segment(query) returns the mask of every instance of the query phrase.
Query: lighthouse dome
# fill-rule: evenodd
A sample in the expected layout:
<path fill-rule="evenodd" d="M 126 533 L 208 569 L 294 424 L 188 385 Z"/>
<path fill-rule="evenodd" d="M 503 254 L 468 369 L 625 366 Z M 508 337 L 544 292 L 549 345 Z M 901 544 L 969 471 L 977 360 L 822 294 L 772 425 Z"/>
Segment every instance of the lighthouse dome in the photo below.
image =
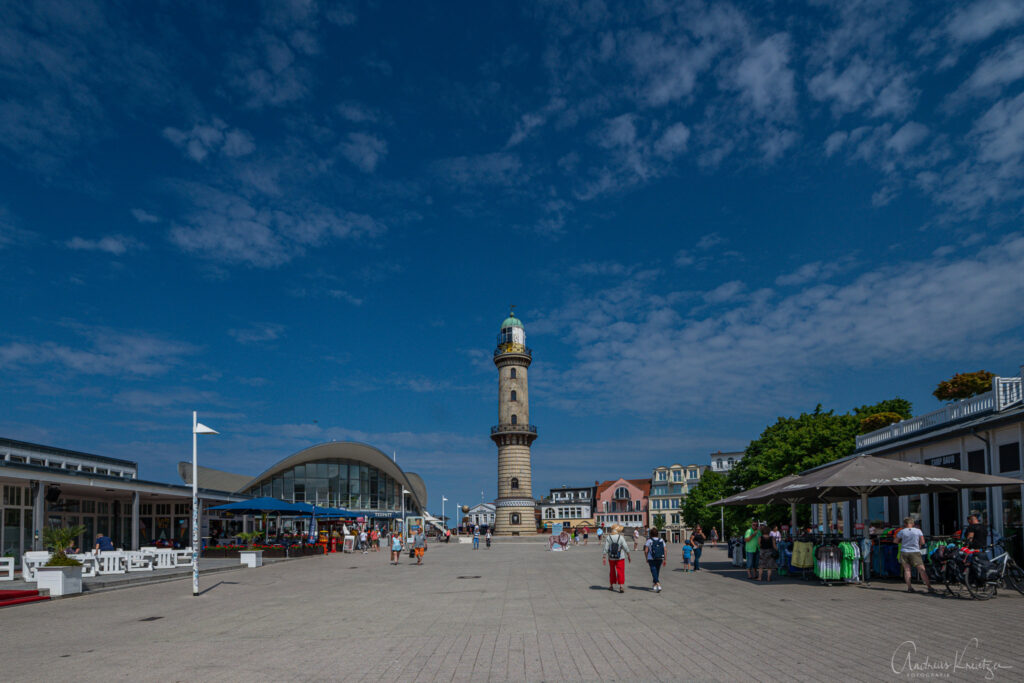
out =
<path fill-rule="evenodd" d="M 525 331 L 522 322 L 511 312 L 508 317 L 502 322 L 498 338 L 498 348 L 499 352 L 516 352 L 520 353 L 526 351 L 525 342 Z"/>

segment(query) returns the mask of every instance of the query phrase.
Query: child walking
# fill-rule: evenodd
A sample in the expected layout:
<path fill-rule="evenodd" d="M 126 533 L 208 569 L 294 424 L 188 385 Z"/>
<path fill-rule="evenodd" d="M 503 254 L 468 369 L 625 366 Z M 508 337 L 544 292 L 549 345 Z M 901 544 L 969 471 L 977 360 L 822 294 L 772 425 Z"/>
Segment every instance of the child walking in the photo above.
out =
<path fill-rule="evenodd" d="M 691 540 L 687 539 L 684 544 L 682 549 L 683 565 L 683 572 L 692 572 L 693 570 L 691 566 L 691 560 L 693 553 L 693 548 Z"/>

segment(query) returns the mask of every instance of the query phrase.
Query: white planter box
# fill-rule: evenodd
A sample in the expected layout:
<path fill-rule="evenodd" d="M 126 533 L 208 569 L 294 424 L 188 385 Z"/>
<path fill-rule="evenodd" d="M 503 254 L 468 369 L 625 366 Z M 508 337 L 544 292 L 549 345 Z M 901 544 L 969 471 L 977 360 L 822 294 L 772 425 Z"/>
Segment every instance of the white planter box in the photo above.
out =
<path fill-rule="evenodd" d="M 247 551 L 240 551 L 240 558 L 241 564 L 251 568 L 260 567 L 263 565 L 262 560 L 263 550 L 255 550 Z"/>
<path fill-rule="evenodd" d="M 82 566 L 63 566 L 52 567 L 42 566 L 37 568 L 37 590 L 48 589 L 50 597 L 55 597 L 70 594 L 82 593 Z"/>

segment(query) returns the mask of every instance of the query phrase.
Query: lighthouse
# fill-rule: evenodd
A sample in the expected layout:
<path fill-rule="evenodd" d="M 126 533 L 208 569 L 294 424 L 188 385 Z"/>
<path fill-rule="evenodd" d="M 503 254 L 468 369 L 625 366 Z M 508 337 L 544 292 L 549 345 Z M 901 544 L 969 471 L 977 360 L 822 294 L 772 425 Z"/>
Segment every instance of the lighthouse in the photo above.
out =
<path fill-rule="evenodd" d="M 495 534 L 500 535 L 532 535 L 536 533 L 535 504 L 532 492 L 531 445 L 537 437 L 536 427 L 530 423 L 529 412 L 528 371 L 532 358 L 531 350 L 526 347 L 525 331 L 522 322 L 511 312 L 501 325 L 493 360 L 499 374 L 499 404 L 498 424 L 491 428 L 491 438 L 498 447 L 498 497 L 495 503 Z"/>

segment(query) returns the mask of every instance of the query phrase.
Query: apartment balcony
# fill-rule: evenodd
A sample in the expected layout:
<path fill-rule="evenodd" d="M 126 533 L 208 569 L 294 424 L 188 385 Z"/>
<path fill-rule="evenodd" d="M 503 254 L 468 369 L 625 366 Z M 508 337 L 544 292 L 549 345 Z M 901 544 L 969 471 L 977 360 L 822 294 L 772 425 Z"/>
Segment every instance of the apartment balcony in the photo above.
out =
<path fill-rule="evenodd" d="M 934 411 L 889 425 L 881 429 L 856 437 L 856 446 L 858 450 L 906 437 L 967 419 L 998 412 L 1021 404 L 1024 399 L 1022 392 L 1022 379 L 1024 379 L 1024 366 L 1021 377 L 994 377 L 992 390 L 968 399 L 954 402 Z"/>

